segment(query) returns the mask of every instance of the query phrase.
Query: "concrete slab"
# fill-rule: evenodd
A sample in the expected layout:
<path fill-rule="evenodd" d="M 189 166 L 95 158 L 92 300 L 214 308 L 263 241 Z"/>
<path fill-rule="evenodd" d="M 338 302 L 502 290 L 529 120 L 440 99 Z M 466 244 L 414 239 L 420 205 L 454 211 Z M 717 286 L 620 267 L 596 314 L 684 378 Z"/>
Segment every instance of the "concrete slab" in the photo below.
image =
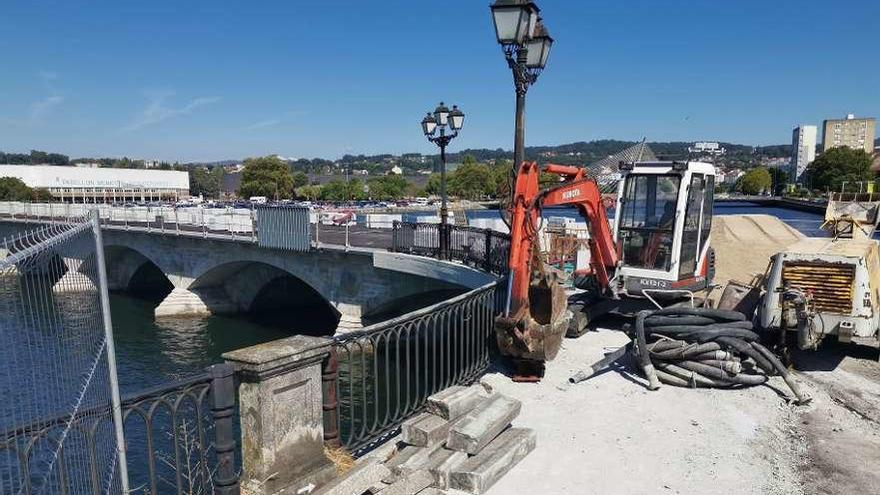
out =
<path fill-rule="evenodd" d="M 377 463 L 358 464 L 351 470 L 343 476 L 338 477 L 332 480 L 327 484 L 315 491 L 312 495 L 343 495 L 362 494 L 390 473 L 389 469 L 384 465 Z"/>
<path fill-rule="evenodd" d="M 449 449 L 461 451 L 471 454 L 476 454 L 510 425 L 512 421 L 519 413 L 521 409 L 521 401 L 502 395 L 494 395 L 458 420 L 450 429 L 446 445 Z"/>
<path fill-rule="evenodd" d="M 391 471 L 382 480 L 387 483 L 394 483 L 401 477 L 425 468 L 428 464 L 431 457 L 436 451 L 442 449 L 442 445 L 437 445 L 430 447 L 425 447 L 407 446 L 402 449 L 384 465 Z"/>
<path fill-rule="evenodd" d="M 475 385 L 470 387 L 454 386 L 448 388 L 429 397 L 426 404 L 426 410 L 431 413 L 448 420 L 455 420 L 473 409 L 479 404 L 485 401 L 487 397 L 485 390 L 479 385 Z"/>
<path fill-rule="evenodd" d="M 447 438 L 450 426 L 450 421 L 436 415 L 429 413 L 421 413 L 406 421 L 402 424 L 401 431 L 402 441 L 407 444 L 415 446 L 425 447 L 444 442 Z"/>
<path fill-rule="evenodd" d="M 513 467 L 529 454 L 536 447 L 536 435 L 533 429 L 512 428 L 506 431 L 479 453 L 467 460 L 450 473 L 450 486 L 455 489 L 462 490 L 475 495 L 479 495 L 484 493 Z"/>
<path fill-rule="evenodd" d="M 433 477 L 425 470 L 418 470 L 400 479 L 386 488 L 380 493 L 383 495 L 414 495 L 419 493 L 433 483 Z"/>
<path fill-rule="evenodd" d="M 434 479 L 434 486 L 445 489 L 449 487 L 449 477 L 451 472 L 458 467 L 468 459 L 467 453 L 445 449 L 440 449 L 431 456 L 427 464 L 427 468 Z"/>

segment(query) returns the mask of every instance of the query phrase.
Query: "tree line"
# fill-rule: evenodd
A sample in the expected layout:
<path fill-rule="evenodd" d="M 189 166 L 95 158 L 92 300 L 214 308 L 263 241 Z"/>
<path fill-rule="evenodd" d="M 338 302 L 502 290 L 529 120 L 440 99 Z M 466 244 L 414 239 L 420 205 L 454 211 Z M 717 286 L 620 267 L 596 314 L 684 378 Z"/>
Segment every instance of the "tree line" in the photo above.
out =
<path fill-rule="evenodd" d="M 347 180 L 335 179 L 325 184 L 309 184 L 308 177 L 304 172 L 291 170 L 286 161 L 274 156 L 245 159 L 238 195 L 243 198 L 258 196 L 281 199 L 299 199 L 335 201 L 386 200 L 441 194 L 441 177 L 439 173 L 430 174 L 425 187 L 420 187 L 400 175 L 384 175 L 367 179 L 353 178 Z M 509 186 L 511 162 L 504 160 L 490 164 L 478 162 L 473 156 L 466 155 L 459 166 L 447 174 L 447 192 L 450 197 L 473 200 L 494 198 L 505 194 Z M 554 176 L 542 177 L 542 181 L 555 180 Z"/>
<path fill-rule="evenodd" d="M 872 182 L 877 179 L 877 171 L 871 169 L 873 157 L 863 150 L 841 147 L 831 149 L 821 154 L 808 166 L 799 181 L 799 187 L 794 193 L 798 195 L 820 195 L 830 191 L 840 191 L 846 183 L 854 186 L 858 183 Z M 771 168 L 757 167 L 750 170 L 737 180 L 734 190 L 751 195 L 769 193 L 780 195 L 793 185 L 790 175 L 790 170 L 785 168 Z"/>

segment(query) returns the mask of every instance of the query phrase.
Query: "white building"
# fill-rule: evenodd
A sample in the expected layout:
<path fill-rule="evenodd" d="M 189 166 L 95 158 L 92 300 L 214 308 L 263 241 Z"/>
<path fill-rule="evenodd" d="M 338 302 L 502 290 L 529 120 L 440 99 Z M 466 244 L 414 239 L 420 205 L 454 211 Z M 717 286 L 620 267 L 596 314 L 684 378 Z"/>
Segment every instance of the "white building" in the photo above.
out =
<path fill-rule="evenodd" d="M 703 155 L 725 155 L 726 149 L 720 146 L 719 142 L 696 142 L 688 148 L 689 153 Z"/>
<path fill-rule="evenodd" d="M 802 125 L 792 130 L 792 155 L 790 167 L 790 174 L 792 182 L 798 182 L 802 180 L 803 174 L 807 167 L 815 158 L 815 153 L 817 141 L 817 126 L 811 125 Z"/>
<path fill-rule="evenodd" d="M 82 203 L 94 203 L 154 201 L 166 199 L 181 199 L 189 197 L 189 172 L 133 169 L 99 168 L 84 168 L 69 166 L 28 165 L 0 165 L 0 177 L 16 177 L 30 187 L 48 189 L 55 198 L 62 201 Z"/>

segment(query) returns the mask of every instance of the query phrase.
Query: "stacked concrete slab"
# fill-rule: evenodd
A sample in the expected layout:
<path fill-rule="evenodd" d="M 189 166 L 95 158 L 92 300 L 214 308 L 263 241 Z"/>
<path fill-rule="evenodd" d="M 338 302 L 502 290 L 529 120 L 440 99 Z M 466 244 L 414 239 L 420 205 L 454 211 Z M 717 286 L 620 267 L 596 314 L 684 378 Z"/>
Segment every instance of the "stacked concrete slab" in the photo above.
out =
<path fill-rule="evenodd" d="M 535 431 L 524 428 L 511 428 L 511 423 L 520 412 L 521 405 L 519 401 L 497 393 L 491 393 L 478 384 L 470 387 L 454 386 L 429 397 L 424 412 L 409 419 L 402 426 L 400 447 L 390 459 L 378 465 L 375 461 L 366 463 L 380 466 L 368 471 L 363 467 L 353 473 L 361 478 L 357 484 L 349 482 L 345 485 L 347 489 L 364 487 L 362 492 L 350 491 L 345 495 L 366 493 L 384 495 L 438 495 L 463 492 L 478 495 L 484 493 L 522 459 L 535 448 L 536 440 Z M 317 492 L 323 495 L 342 494 L 328 485 Z"/>

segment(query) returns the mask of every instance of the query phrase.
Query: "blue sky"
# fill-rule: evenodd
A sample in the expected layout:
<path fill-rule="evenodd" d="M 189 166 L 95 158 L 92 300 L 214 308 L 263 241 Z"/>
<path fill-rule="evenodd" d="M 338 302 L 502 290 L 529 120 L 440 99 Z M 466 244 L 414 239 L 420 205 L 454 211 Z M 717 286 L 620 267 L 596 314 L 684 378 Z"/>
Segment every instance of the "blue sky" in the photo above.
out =
<path fill-rule="evenodd" d="M 33 148 L 79 156 L 123 156 L 177 160 L 209 160 L 275 153 L 296 157 L 337 157 L 346 153 L 435 152 L 420 134 L 418 120 L 440 100 L 461 105 L 467 116 L 464 130 L 452 147 L 512 148 L 513 96 L 511 77 L 495 40 L 487 0 L 277 1 L 0 1 L 0 50 L 3 70 L 0 79 L 0 151 L 26 151 Z M 792 126 L 845 115 L 880 116 L 880 3 L 876 0 L 681 1 L 673 0 L 539 0 L 545 21 L 557 41 L 544 74 L 527 95 L 527 145 L 543 145 L 604 138 L 664 140 L 719 140 L 751 144 L 788 143 Z"/>

